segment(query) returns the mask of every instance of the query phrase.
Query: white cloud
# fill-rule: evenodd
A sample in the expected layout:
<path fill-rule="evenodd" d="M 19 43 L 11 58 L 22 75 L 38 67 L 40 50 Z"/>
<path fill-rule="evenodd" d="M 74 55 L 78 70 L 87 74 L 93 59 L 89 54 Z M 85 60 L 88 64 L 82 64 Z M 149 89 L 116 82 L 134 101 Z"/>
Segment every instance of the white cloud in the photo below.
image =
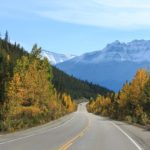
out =
<path fill-rule="evenodd" d="M 140 9 L 148 9 L 150 8 L 150 4 L 149 0 L 141 0 L 143 1 L 139 0 L 120 0 L 122 1 L 118 0 L 94 0 L 94 2 L 96 2 L 98 4 L 112 7 L 117 8 L 130 8 L 135 9 L 133 8 Z"/>
<path fill-rule="evenodd" d="M 36 12 L 41 16 L 60 21 L 79 24 L 96 26 L 100 27 L 121 28 L 131 29 L 138 28 L 149 27 L 150 25 L 150 3 L 146 0 L 141 1 L 143 2 L 136 0 L 121 0 L 123 1 L 117 0 L 75 0 L 77 1 L 71 0 L 62 0 L 60 1 L 47 3 L 52 7 L 46 10 Z M 56 9 L 51 9 L 54 8 Z"/>
<path fill-rule="evenodd" d="M 24 13 L 33 14 L 33 13 L 41 17 L 45 17 L 46 18 L 70 23 L 86 25 L 101 27 L 117 28 L 124 29 L 135 29 L 139 28 L 150 27 L 150 1 L 148 0 L 93 0 L 37 0 L 27 0 L 24 2 L 18 0 L 14 0 L 10 5 L 9 7 L 3 3 L 3 11 L 7 11 L 6 6 L 9 10 L 11 6 L 11 8 L 19 11 Z"/>
<path fill-rule="evenodd" d="M 118 13 L 101 12 L 97 13 L 87 12 L 81 12 L 71 11 L 71 13 L 68 11 L 64 10 L 62 14 L 62 11 L 53 12 L 51 11 L 45 11 L 38 13 L 42 16 L 52 19 L 66 22 L 70 23 L 74 23 L 86 25 L 90 25 L 100 27 L 120 28 L 137 28 L 135 29 L 145 26 L 150 26 L 150 21 L 147 19 L 150 18 L 150 12 L 143 12 L 137 13 L 139 12 L 134 13 L 130 13 L 126 12 Z"/>

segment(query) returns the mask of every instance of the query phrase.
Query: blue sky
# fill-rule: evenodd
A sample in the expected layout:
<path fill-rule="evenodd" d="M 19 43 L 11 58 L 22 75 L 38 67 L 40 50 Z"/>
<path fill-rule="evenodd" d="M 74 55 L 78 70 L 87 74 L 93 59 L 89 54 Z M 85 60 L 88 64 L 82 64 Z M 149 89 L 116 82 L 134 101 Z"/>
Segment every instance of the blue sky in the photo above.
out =
<path fill-rule="evenodd" d="M 28 0 L 24 1 L 18 0 L 12 0 L 14 1 L 6 0 L 4 1 L 0 0 L 0 31 L 3 36 L 7 29 L 8 31 L 12 42 L 16 41 L 23 45 L 27 50 L 31 49 L 33 44 L 36 43 L 44 49 L 55 52 L 62 53 L 69 53 L 79 55 L 83 53 L 101 49 L 108 43 L 110 43 L 116 40 L 120 40 L 122 42 L 127 42 L 136 39 L 150 39 L 150 0 L 83 0 Z"/>

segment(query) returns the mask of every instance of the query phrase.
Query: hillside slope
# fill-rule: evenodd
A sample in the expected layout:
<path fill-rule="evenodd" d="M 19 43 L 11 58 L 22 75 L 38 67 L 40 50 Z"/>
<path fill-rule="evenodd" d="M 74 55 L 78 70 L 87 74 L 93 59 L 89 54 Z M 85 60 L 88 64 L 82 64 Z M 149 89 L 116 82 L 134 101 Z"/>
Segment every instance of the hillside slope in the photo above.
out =
<path fill-rule="evenodd" d="M 70 76 L 64 72 L 62 71 L 61 71 L 55 67 L 53 67 L 53 74 L 54 76 L 52 81 L 56 90 L 62 93 L 65 93 L 63 92 L 70 94 L 72 98 L 76 99 L 84 97 L 86 98 L 90 98 L 92 97 L 94 98 L 98 95 L 96 94 L 105 95 L 113 91 L 108 90 L 108 89 L 98 85 L 90 83 L 87 81 L 80 80 L 72 76 Z"/>

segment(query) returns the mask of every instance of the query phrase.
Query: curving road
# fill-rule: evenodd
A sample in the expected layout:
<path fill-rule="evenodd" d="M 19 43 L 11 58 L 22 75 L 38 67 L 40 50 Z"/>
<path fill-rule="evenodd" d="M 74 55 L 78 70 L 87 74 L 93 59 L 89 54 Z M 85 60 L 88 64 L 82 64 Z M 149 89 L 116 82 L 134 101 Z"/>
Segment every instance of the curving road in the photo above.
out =
<path fill-rule="evenodd" d="M 109 120 L 109 119 L 97 116 L 87 112 L 86 110 L 85 103 L 81 103 L 83 104 L 79 104 L 78 111 L 62 118 L 56 121 L 49 123 L 45 125 L 33 128 L 23 131 L 10 134 L 0 135 L 0 150 L 68 150 L 125 150 L 150 150 L 150 132 L 141 128 L 126 124 L 121 122 Z"/>

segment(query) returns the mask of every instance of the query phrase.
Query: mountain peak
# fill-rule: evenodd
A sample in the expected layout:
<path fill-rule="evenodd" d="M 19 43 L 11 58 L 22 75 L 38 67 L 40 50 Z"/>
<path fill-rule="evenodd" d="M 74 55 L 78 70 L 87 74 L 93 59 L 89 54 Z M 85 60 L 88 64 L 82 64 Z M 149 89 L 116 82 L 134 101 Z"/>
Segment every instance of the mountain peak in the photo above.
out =
<path fill-rule="evenodd" d="M 118 45 L 122 43 L 118 40 L 117 40 L 112 43 L 110 44 Z"/>
<path fill-rule="evenodd" d="M 116 41 L 112 43 L 107 45 L 105 48 L 100 51 L 97 51 L 90 53 L 85 54 L 80 57 L 79 56 L 80 60 L 81 61 L 85 63 L 97 63 L 102 62 L 119 61 L 123 61 L 138 62 L 142 62 L 146 61 L 150 62 L 150 41 L 146 40 L 136 40 L 126 43 L 121 43 L 120 41 L 116 40 Z M 77 59 L 78 61 L 78 58 Z"/>

